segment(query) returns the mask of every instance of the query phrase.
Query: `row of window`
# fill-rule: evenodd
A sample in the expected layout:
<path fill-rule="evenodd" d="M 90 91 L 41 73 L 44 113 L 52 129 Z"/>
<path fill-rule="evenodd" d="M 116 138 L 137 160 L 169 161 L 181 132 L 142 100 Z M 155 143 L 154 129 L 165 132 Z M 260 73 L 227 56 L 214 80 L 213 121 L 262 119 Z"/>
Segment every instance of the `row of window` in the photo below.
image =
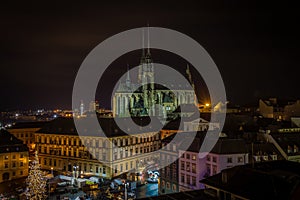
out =
<path fill-rule="evenodd" d="M 12 162 L 11 165 L 12 168 L 16 168 L 17 166 L 17 162 Z M 11 163 L 5 162 L 4 164 L 4 168 L 9 168 L 9 164 Z M 19 164 L 19 167 L 23 167 L 24 165 L 23 161 L 22 163 L 21 161 Z"/>
<path fill-rule="evenodd" d="M 196 186 L 196 178 L 197 177 L 188 175 L 182 174 L 181 173 L 181 177 L 180 181 L 182 184 L 186 184 L 189 185 Z"/>
<path fill-rule="evenodd" d="M 109 141 L 98 140 L 94 139 L 85 139 L 83 143 L 79 138 L 59 138 L 53 139 L 49 137 L 37 136 L 37 139 L 38 143 L 54 144 L 63 145 L 77 146 L 81 146 L 84 144 L 85 146 L 100 147 L 108 147 L 109 143 Z M 118 147 L 122 146 L 126 146 L 130 145 L 143 143 L 155 141 L 159 139 L 158 135 L 150 137 L 148 137 L 142 138 L 144 137 L 133 137 L 120 139 L 116 139 L 112 140 L 113 144 Z"/>
<path fill-rule="evenodd" d="M 10 156 L 8 155 L 4 155 L 3 158 L 5 160 L 9 160 Z M 17 159 L 16 153 L 15 155 L 14 153 L 11 157 L 11 159 Z M 25 157 L 24 156 L 23 154 L 19 154 L 19 158 L 21 159 Z"/>
<path fill-rule="evenodd" d="M 19 133 L 21 134 L 16 134 L 16 137 L 19 138 L 21 137 L 22 139 L 25 135 L 26 138 L 31 137 L 33 137 L 33 133 L 27 133 L 23 134 L 25 133 Z"/>
<path fill-rule="evenodd" d="M 189 172 L 196 173 L 196 165 L 197 164 L 183 161 L 181 161 L 180 165 L 180 169 L 184 171 Z"/>
<path fill-rule="evenodd" d="M 46 153 L 51 155 L 64 156 L 75 157 L 89 159 L 93 159 L 93 155 L 86 151 L 78 151 L 78 152 L 71 149 L 61 151 L 63 150 L 59 149 L 51 149 L 47 150 L 47 149 L 48 148 L 39 146 L 37 150 L 41 153 Z M 127 150 L 121 150 L 114 153 L 114 160 L 121 159 L 133 156 L 136 154 L 141 153 L 139 154 L 145 153 L 152 152 L 158 149 L 158 144 L 157 147 L 153 146 L 144 147 L 136 148 L 135 151 L 133 149 Z M 95 153 L 94 157 L 97 159 L 106 160 L 106 148 L 105 150 L 104 148 L 102 153 L 95 152 Z"/>
<path fill-rule="evenodd" d="M 167 188 L 165 189 L 170 190 L 171 189 L 170 186 L 170 182 L 165 183 L 165 181 L 163 180 L 161 185 L 163 189 L 164 188 Z M 172 192 L 178 192 L 178 190 L 176 184 L 173 184 L 172 187 Z"/>
<path fill-rule="evenodd" d="M 138 166 L 138 162 L 137 161 L 134 167 L 133 161 L 130 161 L 130 166 L 128 162 L 127 161 L 124 165 L 125 169 L 125 172 L 132 169 L 136 168 L 137 170 Z M 123 164 L 120 164 L 120 166 L 118 169 L 118 165 L 115 165 L 114 168 L 114 173 L 118 173 L 118 170 L 121 174 L 123 172 L 124 168 L 123 169 Z"/>
<path fill-rule="evenodd" d="M 161 173 L 161 177 L 163 177 L 169 180 L 178 181 L 177 176 L 178 172 L 177 174 L 177 170 L 176 163 L 171 164 L 173 165 L 169 165 L 164 168 L 163 167 L 160 171 Z"/>
<path fill-rule="evenodd" d="M 81 151 L 77 152 L 79 153 L 73 152 L 73 154 L 71 150 L 66 151 L 56 150 L 51 150 L 47 152 L 48 151 L 41 151 L 40 147 L 39 149 L 39 152 L 52 155 L 61 156 L 65 156 L 78 158 L 87 159 L 96 159 L 106 161 L 107 159 L 107 154 L 106 152 L 100 153 L 96 152 L 94 156 L 88 152 L 86 151 Z"/>
<path fill-rule="evenodd" d="M 140 153 L 140 154 L 152 152 L 157 150 L 159 148 L 157 147 L 154 146 L 146 147 L 135 148 L 135 150 L 134 152 L 133 149 L 123 151 L 122 149 L 119 153 L 115 152 L 114 155 L 114 160 L 126 158 L 132 156 L 133 156 L 136 154 Z M 134 153 L 135 151 L 135 154 Z"/>
<path fill-rule="evenodd" d="M 99 173 L 106 174 L 106 167 L 99 167 L 98 165 L 94 166 L 93 164 L 89 164 L 83 163 L 84 164 L 78 163 L 79 164 L 75 164 L 79 167 L 78 171 L 90 172 L 94 172 L 95 169 L 95 173 Z M 56 159 L 48 159 L 44 158 L 43 164 L 44 166 L 55 167 L 61 167 L 62 163 L 61 159 L 60 161 L 59 159 L 58 163 Z M 63 170 L 66 171 L 71 171 L 73 170 L 71 164 L 70 167 L 72 168 L 67 167 L 67 166 L 64 162 L 63 165 Z"/>
<path fill-rule="evenodd" d="M 196 155 L 194 154 L 190 155 L 192 154 L 187 153 L 183 153 L 181 157 L 182 158 L 194 160 L 196 160 Z"/>
<path fill-rule="evenodd" d="M 214 175 L 217 174 L 217 166 L 216 165 L 212 165 L 212 166 L 209 164 L 207 164 L 207 173 L 210 177 L 210 175 Z"/>
<path fill-rule="evenodd" d="M 207 155 L 207 161 L 211 161 L 212 159 L 212 162 L 216 163 L 217 161 L 217 157 L 213 156 Z M 239 163 L 243 163 L 244 161 L 244 160 L 243 156 L 239 156 L 237 159 L 238 164 Z M 227 157 L 227 163 L 233 163 L 233 157 Z"/>
<path fill-rule="evenodd" d="M 17 172 L 19 173 L 18 174 L 22 176 L 24 173 L 22 170 L 19 171 L 12 171 L 12 175 L 14 178 L 17 174 Z M 6 171 L 5 173 L 7 173 Z"/>
<path fill-rule="evenodd" d="M 14 170 L 12 173 L 12 176 L 16 176 L 16 172 Z M 23 176 L 21 175 L 23 175 L 23 171 L 21 171 L 23 170 L 19 171 L 19 175 Z"/>
<path fill-rule="evenodd" d="M 171 163 L 172 161 L 172 163 L 176 161 L 177 159 L 177 157 L 175 156 L 171 156 L 167 154 L 161 154 L 161 160 L 163 163 L 166 159 L 167 163 Z"/>
<path fill-rule="evenodd" d="M 207 161 L 217 162 L 217 158 L 214 156 L 207 155 Z"/>

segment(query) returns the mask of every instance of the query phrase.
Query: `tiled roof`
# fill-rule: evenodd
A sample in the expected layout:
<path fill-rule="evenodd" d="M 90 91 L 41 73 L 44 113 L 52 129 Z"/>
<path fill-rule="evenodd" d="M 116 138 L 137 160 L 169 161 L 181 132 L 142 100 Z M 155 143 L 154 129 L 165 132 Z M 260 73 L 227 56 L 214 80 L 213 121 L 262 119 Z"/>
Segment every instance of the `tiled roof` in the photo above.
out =
<path fill-rule="evenodd" d="M 271 135 L 280 146 L 285 152 L 286 154 L 291 155 L 300 155 L 300 132 L 292 132 L 290 133 L 272 133 Z M 290 153 L 288 150 L 290 147 Z M 295 150 L 297 151 L 294 151 Z"/>
<path fill-rule="evenodd" d="M 280 153 L 273 143 L 253 143 L 253 146 L 251 143 L 247 143 L 249 144 L 246 144 L 247 152 L 252 155 L 252 146 L 253 148 L 253 155 L 258 155 L 256 154 L 263 155 L 265 154 L 270 155 L 275 153 L 278 156 L 282 155 Z"/>
<path fill-rule="evenodd" d="M 246 144 L 244 140 L 242 139 L 235 139 L 223 138 L 219 138 L 219 139 L 211 151 L 211 153 L 220 154 L 234 154 L 243 153 L 247 153 Z"/>
<path fill-rule="evenodd" d="M 199 109 L 193 104 L 181 104 L 173 111 L 175 112 L 179 112 L 177 113 L 184 112 L 199 112 Z"/>
<path fill-rule="evenodd" d="M 199 118 L 199 115 L 195 114 L 196 115 L 193 115 L 189 117 L 178 117 L 174 119 L 173 119 L 166 123 L 166 125 L 162 128 L 165 130 L 183 130 L 184 128 L 184 122 L 189 122 Z"/>
<path fill-rule="evenodd" d="M 20 152 L 24 151 L 28 151 L 28 147 L 20 140 L 15 137 L 15 136 L 11 134 L 7 131 L 3 129 L 0 129 L 0 153 L 16 152 L 20 151 Z"/>
<path fill-rule="evenodd" d="M 49 122 L 47 121 L 39 121 L 35 122 L 19 122 L 14 125 L 8 129 L 17 129 L 32 128 L 40 128 Z"/>

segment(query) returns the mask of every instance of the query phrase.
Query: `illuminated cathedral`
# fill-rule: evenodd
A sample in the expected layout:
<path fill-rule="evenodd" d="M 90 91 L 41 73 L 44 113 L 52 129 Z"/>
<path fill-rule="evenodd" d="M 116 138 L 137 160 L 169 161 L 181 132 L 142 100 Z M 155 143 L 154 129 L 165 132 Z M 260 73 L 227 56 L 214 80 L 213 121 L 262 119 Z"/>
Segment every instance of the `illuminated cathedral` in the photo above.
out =
<path fill-rule="evenodd" d="M 179 89 L 173 89 L 171 85 L 167 86 L 163 86 L 155 83 L 154 77 L 155 73 L 153 62 L 150 51 L 149 44 L 149 38 L 148 40 L 148 47 L 149 48 L 145 49 L 143 44 L 142 54 L 139 66 L 138 67 L 138 72 L 137 83 L 132 82 L 130 77 L 129 70 L 127 73 L 125 82 L 120 83 L 114 95 L 113 100 L 113 110 L 114 116 L 121 117 L 125 117 L 152 116 L 156 116 L 162 118 L 166 118 L 177 109 L 179 105 L 183 104 L 196 105 L 194 90 L 190 86 L 183 86 Z M 187 64 L 186 72 L 189 80 L 192 86 L 191 73 Z"/>

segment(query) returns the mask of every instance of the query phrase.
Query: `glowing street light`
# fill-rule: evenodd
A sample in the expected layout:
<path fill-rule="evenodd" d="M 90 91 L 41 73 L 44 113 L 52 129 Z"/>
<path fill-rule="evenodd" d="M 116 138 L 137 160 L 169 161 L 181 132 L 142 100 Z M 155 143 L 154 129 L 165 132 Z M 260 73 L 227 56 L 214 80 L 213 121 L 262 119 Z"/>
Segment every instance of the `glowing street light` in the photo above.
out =
<path fill-rule="evenodd" d="M 125 191 L 125 200 L 127 200 L 127 188 L 129 185 L 129 183 L 124 183 Z"/>

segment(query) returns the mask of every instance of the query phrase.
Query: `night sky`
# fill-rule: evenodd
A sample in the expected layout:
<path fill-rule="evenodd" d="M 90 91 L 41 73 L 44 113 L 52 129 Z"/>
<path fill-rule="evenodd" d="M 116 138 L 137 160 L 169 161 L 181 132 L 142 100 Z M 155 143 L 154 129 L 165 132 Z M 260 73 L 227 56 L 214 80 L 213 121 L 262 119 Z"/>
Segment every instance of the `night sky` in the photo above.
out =
<path fill-rule="evenodd" d="M 1 89 L 0 110 L 51 108 L 71 108 L 71 99 L 73 83 L 78 69 L 83 60 L 94 47 L 107 38 L 122 31 L 144 26 L 148 23 L 153 26 L 170 28 L 181 32 L 191 37 L 200 43 L 209 53 L 219 68 L 225 84 L 228 100 L 234 104 L 242 104 L 255 103 L 260 97 L 300 98 L 298 86 L 299 75 L 298 70 L 299 41 L 298 20 L 299 16 L 298 7 L 289 3 L 274 5 L 274 2 L 246 1 L 210 1 L 209 5 L 196 1 L 183 1 L 179 3 L 172 1 L 141 1 L 107 4 L 100 1 L 96 3 L 84 1 L 77 2 L 57 1 L 51 1 L 41 4 L 37 2 L 9 3 L 1 1 L 0 12 L 0 58 L 1 74 L 0 83 Z M 123 59 L 111 66 L 113 74 L 125 73 L 127 63 L 133 65 L 139 62 L 139 51 L 135 61 L 132 57 Z M 153 60 L 173 64 L 169 59 L 173 56 L 162 56 L 154 51 Z M 99 100 L 101 106 L 108 106 L 109 92 L 102 89 L 102 96 Z M 103 81 L 109 86 L 110 79 L 104 78 Z"/>

